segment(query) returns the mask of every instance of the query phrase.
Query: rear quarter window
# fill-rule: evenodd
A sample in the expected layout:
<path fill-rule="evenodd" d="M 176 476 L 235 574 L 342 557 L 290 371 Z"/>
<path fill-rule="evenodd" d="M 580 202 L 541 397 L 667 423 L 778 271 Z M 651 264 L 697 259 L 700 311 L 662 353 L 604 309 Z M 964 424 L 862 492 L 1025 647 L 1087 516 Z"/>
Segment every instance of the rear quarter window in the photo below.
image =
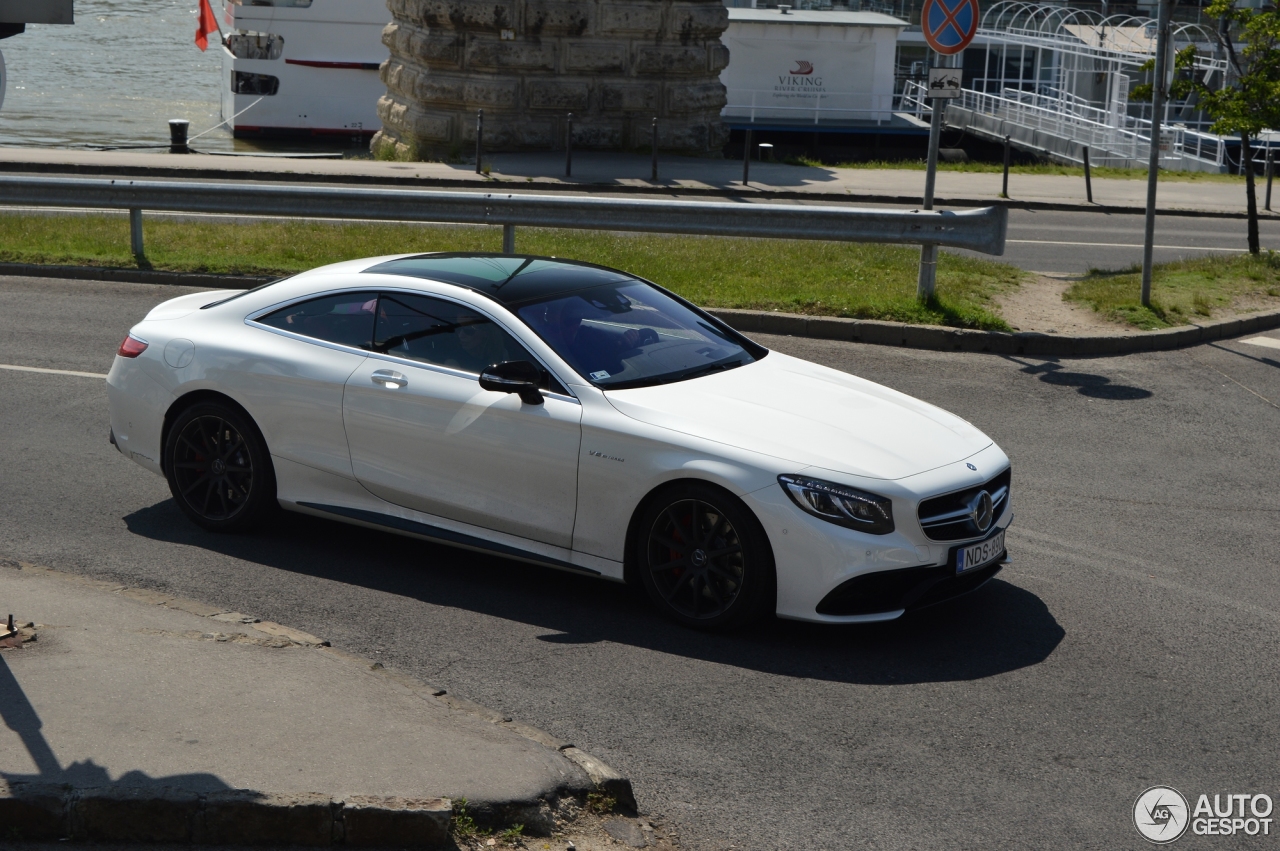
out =
<path fill-rule="evenodd" d="M 378 296 L 377 292 L 358 292 L 325 296 L 297 303 L 270 313 L 256 320 L 260 324 L 323 341 L 368 350 L 372 345 Z"/>

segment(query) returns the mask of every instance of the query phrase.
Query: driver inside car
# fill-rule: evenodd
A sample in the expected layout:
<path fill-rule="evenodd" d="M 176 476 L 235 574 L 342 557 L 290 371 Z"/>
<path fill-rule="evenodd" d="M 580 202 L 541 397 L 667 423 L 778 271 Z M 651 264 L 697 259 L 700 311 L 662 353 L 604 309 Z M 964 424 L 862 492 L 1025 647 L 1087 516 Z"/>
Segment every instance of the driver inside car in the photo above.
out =
<path fill-rule="evenodd" d="M 622 353 L 636 348 L 642 336 L 637 329 L 630 328 L 620 333 L 613 332 L 591 325 L 586 325 L 582 322 L 596 311 L 582 298 L 574 297 L 565 300 L 561 305 L 557 326 L 564 347 L 575 359 L 579 368 L 589 375 L 601 371 L 616 375 L 624 369 L 621 359 Z"/>
<path fill-rule="evenodd" d="M 459 324 L 455 334 L 460 350 L 455 357 L 450 359 L 448 364 L 471 372 L 479 373 L 484 371 L 487 366 L 513 359 L 513 355 L 507 349 L 504 333 L 490 321 Z"/>

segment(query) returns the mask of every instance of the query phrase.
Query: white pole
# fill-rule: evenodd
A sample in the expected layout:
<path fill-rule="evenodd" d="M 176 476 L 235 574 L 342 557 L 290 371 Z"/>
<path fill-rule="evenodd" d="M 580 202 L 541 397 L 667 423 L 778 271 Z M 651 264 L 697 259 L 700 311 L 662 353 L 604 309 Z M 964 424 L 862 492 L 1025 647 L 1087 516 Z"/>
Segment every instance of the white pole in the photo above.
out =
<path fill-rule="evenodd" d="M 1154 73 L 1149 168 L 1146 203 L 1141 292 L 1141 304 L 1150 307 L 1157 184 L 1160 156 L 1161 119 L 1166 93 L 1167 79 L 1167 48 L 1171 0 L 1160 0 L 1158 12 L 1156 58 Z"/>

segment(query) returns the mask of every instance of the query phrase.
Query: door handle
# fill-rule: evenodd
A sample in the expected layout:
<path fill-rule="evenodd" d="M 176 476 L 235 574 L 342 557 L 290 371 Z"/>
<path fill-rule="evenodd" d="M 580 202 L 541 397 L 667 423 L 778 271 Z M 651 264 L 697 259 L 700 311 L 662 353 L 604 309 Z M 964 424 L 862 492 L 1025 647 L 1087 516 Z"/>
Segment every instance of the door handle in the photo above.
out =
<path fill-rule="evenodd" d="M 402 388 L 407 386 L 408 382 L 404 375 L 398 372 L 390 370 L 376 370 L 371 375 L 372 382 L 389 389 L 393 387 L 398 388 Z"/>

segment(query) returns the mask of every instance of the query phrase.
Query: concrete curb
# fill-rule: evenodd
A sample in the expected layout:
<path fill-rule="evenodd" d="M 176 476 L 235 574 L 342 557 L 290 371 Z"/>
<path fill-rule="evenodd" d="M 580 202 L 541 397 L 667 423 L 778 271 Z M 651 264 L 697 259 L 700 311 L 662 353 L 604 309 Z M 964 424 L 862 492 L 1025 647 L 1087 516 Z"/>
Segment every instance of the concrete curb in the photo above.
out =
<path fill-rule="evenodd" d="M 6 838 L 28 840 L 84 840 L 98 842 L 159 842 L 222 845 L 261 844 L 315 846 L 345 845 L 358 846 L 413 845 L 427 847 L 448 847 L 453 804 L 448 798 L 427 799 L 355 796 L 343 799 L 316 794 L 284 795 L 238 790 L 201 794 L 179 789 L 110 787 L 74 789 L 63 785 L 0 782 L 0 822 L 9 832 Z"/>
<path fill-rule="evenodd" d="M 1280 310 L 1156 331 L 1093 336 L 1062 336 L 1030 332 L 1013 333 L 903 324 L 891 322 L 711 308 L 709 312 L 740 331 L 941 351 L 955 351 L 1011 355 L 1075 357 L 1126 354 L 1174 349 L 1269 330 L 1280 326 Z"/>
<path fill-rule="evenodd" d="M 558 192 L 632 194 L 672 193 L 687 196 L 722 198 L 766 197 L 778 200 L 800 201 L 825 200 L 829 202 L 905 205 L 920 205 L 921 195 L 893 195 L 798 191 L 753 185 L 748 187 L 691 187 L 665 182 L 650 185 L 574 182 L 544 179 L 459 178 L 455 179 L 386 176 L 244 171 L 200 168 L 123 166 L 94 166 L 70 164 L 0 162 L 0 172 L 87 176 L 119 176 L 151 178 L 347 184 L 421 188 L 483 189 L 489 191 L 532 190 Z M 1143 215 L 1146 210 L 1143 206 L 1109 205 L 1084 202 L 1054 202 L 1012 199 L 953 197 L 935 197 L 935 205 L 960 208 L 1003 206 L 1013 209 Z M 1157 215 L 1247 219 L 1247 212 L 1175 208 L 1158 208 Z M 1260 217 L 1266 219 L 1275 215 L 1260 210 Z"/>
<path fill-rule="evenodd" d="M 244 276 L 106 267 L 32 264 L 16 263 L 0 263 L 0 276 L 46 277 L 68 279 L 199 287 L 207 287 L 217 289 L 245 289 L 261 285 L 279 277 Z"/>
<path fill-rule="evenodd" d="M 450 836 L 453 802 L 446 798 L 416 798 L 355 795 L 339 798 L 323 794 L 282 794 L 240 789 L 204 794 L 173 788 L 74 788 L 68 785 L 37 783 L 7 783 L 0 779 L 0 824 L 9 832 L 4 838 L 31 840 L 68 839 L 123 842 L 172 842 L 227 845 L 247 844 L 453 847 Z M 3 560 L 9 567 L 129 597 L 141 604 L 162 606 L 254 631 L 262 637 L 251 640 L 277 647 L 292 645 L 316 650 L 379 675 L 424 700 L 438 700 L 454 711 L 466 712 L 557 752 L 581 767 L 597 790 L 614 798 L 622 811 L 638 812 L 631 781 L 606 764 L 553 735 L 401 673 L 331 647 L 329 642 L 306 632 L 170 594 L 88 578 L 21 561 Z M 506 827 L 519 822 L 533 833 L 551 830 L 552 813 L 565 798 L 576 797 L 572 789 L 559 789 L 557 800 L 470 802 L 467 813 L 487 827 Z"/>

